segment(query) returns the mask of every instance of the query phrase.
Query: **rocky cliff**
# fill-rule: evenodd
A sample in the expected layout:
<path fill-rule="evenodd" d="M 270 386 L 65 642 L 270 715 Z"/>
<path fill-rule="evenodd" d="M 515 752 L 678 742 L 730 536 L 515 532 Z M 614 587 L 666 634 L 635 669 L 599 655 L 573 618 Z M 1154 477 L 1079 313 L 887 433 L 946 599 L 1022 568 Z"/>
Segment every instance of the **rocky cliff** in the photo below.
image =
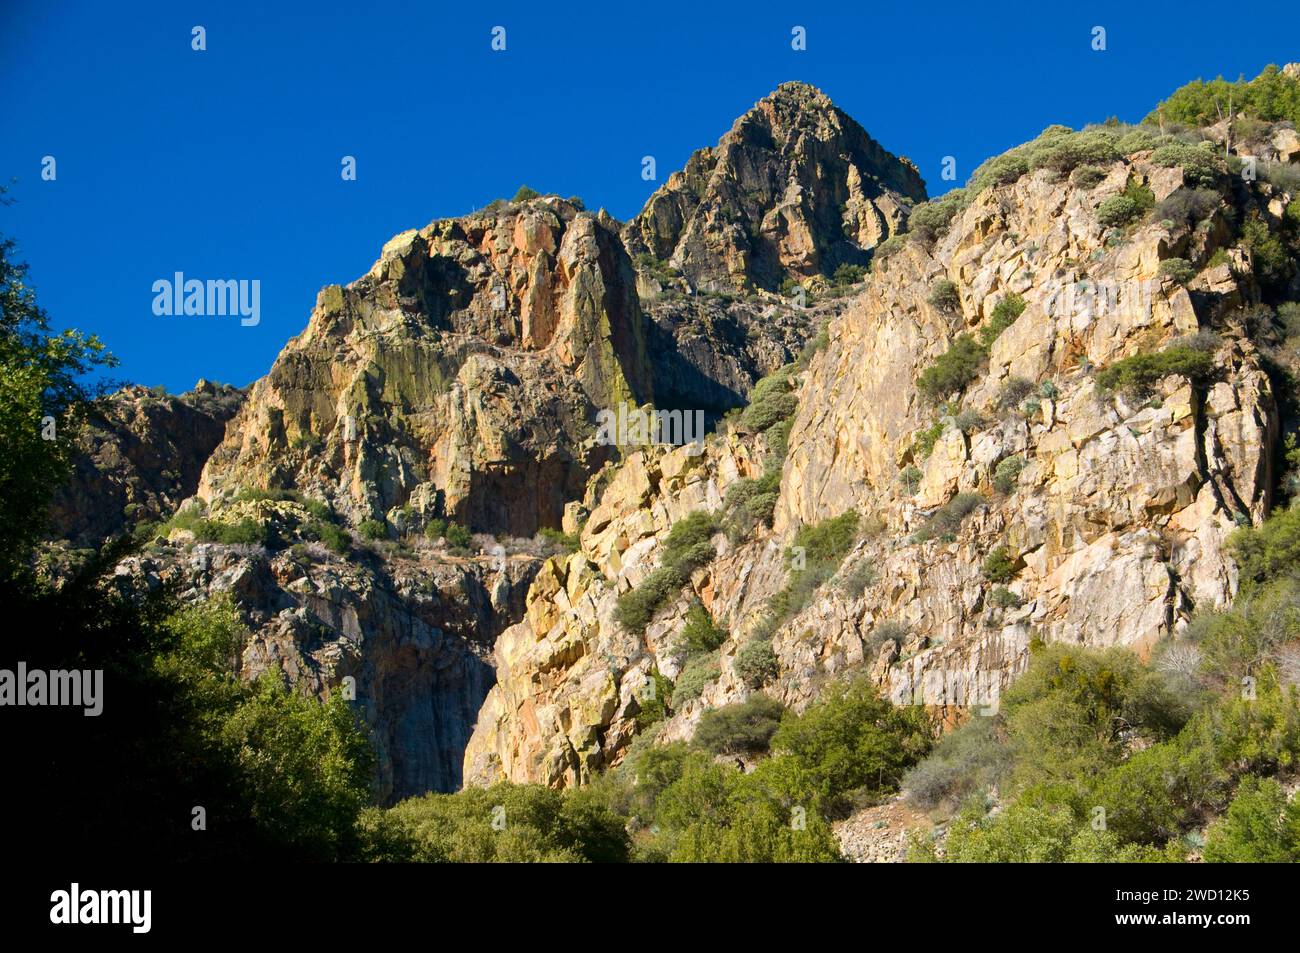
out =
<path fill-rule="evenodd" d="M 517 203 L 463 219 L 443 221 L 395 237 L 369 272 L 351 285 L 322 290 L 306 330 L 288 345 L 267 376 L 253 385 L 246 406 L 205 468 L 198 494 L 209 502 L 242 487 L 291 487 L 329 501 L 353 522 L 384 518 L 394 509 L 409 505 L 420 518 L 451 517 L 478 530 L 528 535 L 542 527 L 557 527 L 565 500 L 575 497 L 609 450 L 593 445 L 591 423 L 597 408 L 651 399 L 644 326 L 632 269 L 611 221 L 553 197 Z"/>
<path fill-rule="evenodd" d="M 224 436 L 226 422 L 235 415 L 243 399 L 242 390 L 201 380 L 193 390 L 180 395 L 169 395 L 133 385 L 100 400 L 87 423 L 69 481 L 56 492 L 51 509 L 51 534 L 82 546 L 92 546 L 140 522 L 163 520 L 196 491 L 202 467 Z"/>
<path fill-rule="evenodd" d="M 230 593 L 251 633 L 239 663 L 246 678 L 270 671 L 318 696 L 353 690 L 374 732 L 383 800 L 460 787 L 464 749 L 513 637 L 497 637 L 527 615 L 524 595 L 542 570 L 527 611 L 545 612 L 563 557 L 543 568 L 543 556 L 557 545 L 527 538 L 539 531 L 609 523 L 598 489 L 614 470 L 606 465 L 632 450 L 598 440 L 598 413 L 625 405 L 702 412 L 710 424 L 745 402 L 755 381 L 794 359 L 825 323 L 843 310 L 858 272 L 832 274 L 840 264 L 862 264 L 878 241 L 895 233 L 925 189 L 911 164 L 888 154 L 812 87 L 788 83 L 739 119 L 717 148 L 700 154 L 626 226 L 558 196 L 523 197 L 395 236 L 365 276 L 321 290 L 306 326 L 240 401 L 224 401 L 184 459 L 177 486 L 153 497 L 136 522 L 171 517 L 122 571 L 143 586 L 169 585 L 187 601 Z M 71 534 L 86 513 L 118 512 L 96 481 L 113 481 L 111 460 L 101 451 L 72 489 L 60 529 Z M 197 429 L 186 404 L 139 441 L 158 461 L 174 452 L 171 430 Z M 480 535 L 440 541 L 446 521 Z M 698 465 L 684 449 L 672 457 L 684 473 Z M 669 204 L 680 210 L 682 228 L 666 224 Z M 731 466 L 748 466 L 743 440 Z"/>
<path fill-rule="evenodd" d="M 795 368 L 798 399 L 771 530 L 713 537 L 714 554 L 640 634 L 614 621 L 619 597 L 648 578 L 672 526 L 694 511 L 724 514 L 729 490 L 762 470 L 763 440 L 737 432 L 720 433 L 698 459 L 649 451 L 629 457 L 592 506 L 577 555 L 547 564 L 529 591 L 527 616 L 497 641 L 497 676 L 466 754 L 466 782 L 485 784 L 501 778 L 568 786 L 619 760 L 644 721 L 647 685 L 680 677 L 688 652 L 683 635 L 686 608 L 696 597 L 729 632 L 700 691 L 651 729 L 661 741 L 689 736 L 702 710 L 762 690 L 800 708 L 830 679 L 853 667 L 871 672 L 884 693 L 953 713 L 971 704 L 989 705 L 1024 665 L 1031 639 L 1146 649 L 1185 624 L 1193 609 L 1225 605 L 1237 580 L 1223 543 L 1234 526 L 1259 522 L 1270 507 L 1277 474 L 1279 411 L 1267 338 L 1256 324 L 1258 241 L 1243 240 L 1236 223 L 1250 219 L 1275 229 L 1294 197 L 1279 186 L 1235 182 L 1213 150 L 1159 149 L 1153 135 L 1139 130 L 1118 149 L 1119 129 L 1067 142 L 1057 126 L 1035 148 L 1056 150 L 1036 171 L 1013 154 L 980 184 L 928 208 L 912 240 L 889 249 L 805 372 Z M 808 597 L 772 624 L 775 600 L 801 569 L 784 554 L 799 530 L 856 511 L 858 539 Z M 758 678 L 735 663 L 757 632 L 776 659 Z M 1076 150 L 1094 157 L 1082 175 L 1058 167 Z M 936 365 L 956 377 L 945 386 L 918 387 Z"/>
<path fill-rule="evenodd" d="M 912 203 L 926 199 L 925 187 L 914 165 L 887 152 L 818 89 L 792 81 L 781 86 L 740 118 L 714 148 L 700 150 L 651 197 L 643 211 L 624 230 L 625 241 L 634 255 L 647 255 L 680 271 L 696 288 L 726 290 L 753 285 L 776 291 L 786 277 L 830 276 L 839 264 L 865 265 L 871 249 L 899 230 Z"/>

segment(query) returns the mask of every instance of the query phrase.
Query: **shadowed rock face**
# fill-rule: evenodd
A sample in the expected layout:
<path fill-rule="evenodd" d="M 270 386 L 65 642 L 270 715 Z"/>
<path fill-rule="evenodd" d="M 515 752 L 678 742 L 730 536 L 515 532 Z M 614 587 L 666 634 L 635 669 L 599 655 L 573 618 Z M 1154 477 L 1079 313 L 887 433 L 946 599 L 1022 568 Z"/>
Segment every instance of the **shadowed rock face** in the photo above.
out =
<path fill-rule="evenodd" d="M 139 522 L 167 519 L 181 501 L 195 493 L 203 465 L 224 436 L 226 422 L 235 415 L 243 399 L 242 390 L 201 380 L 194 390 L 178 396 L 158 394 L 141 386 L 130 386 L 99 401 L 87 425 L 69 482 L 57 491 L 51 505 L 51 534 L 81 546 L 93 546 Z"/>
<path fill-rule="evenodd" d="M 697 288 L 719 290 L 753 285 L 775 291 L 786 276 L 830 275 L 839 264 L 865 264 L 872 248 L 901 228 L 911 204 L 926 199 L 924 183 L 914 165 L 887 152 L 821 92 L 803 83 L 786 83 L 737 120 L 715 148 L 700 150 L 651 197 L 643 211 L 624 229 L 624 239 L 633 256 L 646 254 L 679 269 Z"/>
<path fill-rule="evenodd" d="M 351 677 L 357 703 L 369 725 L 378 763 L 377 794 L 386 803 L 428 791 L 453 791 L 460 788 L 463 752 L 481 704 L 496 677 L 489 659 L 495 639 L 510 620 L 523 615 L 525 592 L 541 564 L 537 559 L 451 558 L 430 546 L 384 560 L 372 555 L 337 556 L 318 546 L 272 552 L 256 546 L 186 545 L 181 541 L 152 546 L 148 553 L 126 559 L 119 569 L 145 588 L 172 586 L 181 600 L 192 603 L 230 592 L 251 632 L 239 663 L 239 675 L 252 680 L 267 671 L 278 672 L 300 691 L 327 698 Z"/>

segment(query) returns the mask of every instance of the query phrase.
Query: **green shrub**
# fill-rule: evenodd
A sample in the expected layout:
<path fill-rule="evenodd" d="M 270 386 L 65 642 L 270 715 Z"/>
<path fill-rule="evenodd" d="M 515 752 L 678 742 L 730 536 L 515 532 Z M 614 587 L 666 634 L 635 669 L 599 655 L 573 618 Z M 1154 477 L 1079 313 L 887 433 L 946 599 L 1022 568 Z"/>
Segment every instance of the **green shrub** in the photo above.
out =
<path fill-rule="evenodd" d="M 919 483 L 923 477 L 922 471 L 915 466 L 909 464 L 900 471 L 899 476 L 899 482 L 904 486 L 905 490 L 908 494 L 914 494 L 919 487 Z"/>
<path fill-rule="evenodd" d="M 997 302 L 988 320 L 979 330 L 979 343 L 986 353 L 1003 331 L 1010 327 L 1026 308 L 1026 303 L 1022 296 L 1011 291 Z"/>
<path fill-rule="evenodd" d="M 1143 736 L 1156 742 L 1175 734 L 1188 716 L 1184 705 L 1169 693 L 1161 676 L 1145 667 L 1132 652 L 1120 648 L 1097 650 L 1065 645 L 1049 645 L 1032 654 L 1028 669 L 1001 698 L 1012 744 L 1017 754 L 1017 779 L 1027 784 L 1056 782 L 1066 779 L 1096 776 L 1109 766 L 1119 763 L 1133 738 Z"/>
<path fill-rule="evenodd" d="M 309 532 L 335 553 L 342 554 L 348 551 L 351 541 L 350 536 L 342 529 L 333 523 L 317 521 L 308 525 Z"/>
<path fill-rule="evenodd" d="M 895 234 L 884 240 L 873 250 L 872 265 L 878 262 L 883 263 L 903 248 L 909 240 L 907 234 Z"/>
<path fill-rule="evenodd" d="M 909 235 L 916 240 L 927 244 L 934 241 L 947 231 L 953 218 L 968 206 L 971 198 L 964 189 L 955 189 L 936 199 L 919 204 L 913 208 L 908 220 Z"/>
<path fill-rule="evenodd" d="M 820 566 L 833 569 L 839 565 L 857 540 L 860 517 L 856 511 L 850 510 L 837 517 L 829 518 L 818 523 L 801 526 L 793 538 L 791 549 L 802 547 L 805 551 L 805 557 L 809 566 Z"/>
<path fill-rule="evenodd" d="M 867 270 L 863 266 L 845 263 L 838 266 L 834 271 L 832 280 L 834 285 L 838 287 L 846 287 L 856 284 L 862 280 Z"/>
<path fill-rule="evenodd" d="M 772 634 L 786 621 L 799 613 L 808 603 L 825 582 L 833 576 L 833 569 L 811 562 L 803 571 L 792 571 L 785 586 L 769 599 L 767 613 L 761 626 L 753 630 L 752 634 L 766 637 Z"/>
<path fill-rule="evenodd" d="M 372 541 L 376 541 L 386 539 L 388 535 L 388 527 L 386 521 L 371 519 L 361 521 L 357 528 L 360 535 L 365 539 Z"/>
<path fill-rule="evenodd" d="M 727 631 L 717 626 L 701 602 L 694 600 L 687 611 L 682 632 L 691 654 L 707 653 L 718 649 L 728 638 Z"/>
<path fill-rule="evenodd" d="M 662 285 L 667 285 L 672 283 L 678 274 L 669 263 L 655 258 L 652 254 L 645 252 L 636 256 L 635 263 L 638 270 L 648 274 Z"/>
<path fill-rule="evenodd" d="M 1015 576 L 1017 560 L 1010 555 L 1005 545 L 1000 544 L 988 553 L 982 565 L 982 574 L 991 582 L 1001 584 L 1009 582 Z"/>
<path fill-rule="evenodd" d="M 954 533 L 958 530 L 966 517 L 984 502 L 984 498 L 978 493 L 959 493 L 933 513 L 915 534 L 915 538 L 920 542 Z"/>
<path fill-rule="evenodd" d="M 1081 189 L 1089 190 L 1093 188 L 1106 178 L 1105 170 L 1092 166 L 1082 166 L 1075 169 L 1070 178 L 1071 183 Z"/>
<path fill-rule="evenodd" d="M 792 758 L 818 803 L 827 811 L 843 809 L 850 794 L 860 791 L 877 796 L 895 791 L 905 771 L 928 752 L 934 736 L 933 723 L 921 706 L 898 708 L 881 698 L 875 686 L 866 678 L 834 685 L 799 716 L 787 716 L 772 739 L 772 752 Z"/>
<path fill-rule="evenodd" d="M 738 480 L 727 489 L 724 505 L 728 534 L 734 542 L 746 534 L 755 522 L 770 526 L 779 494 L 781 471 L 779 467 L 773 467 L 766 470 L 761 477 Z"/>
<path fill-rule="evenodd" d="M 706 686 L 721 676 L 717 652 L 705 655 L 698 655 L 688 659 L 673 686 L 671 703 L 675 710 L 688 702 L 698 698 Z"/>
<path fill-rule="evenodd" d="M 1097 385 L 1105 392 L 1119 391 L 1134 396 L 1141 396 L 1149 393 L 1155 384 L 1170 376 L 1181 376 L 1195 383 L 1205 382 L 1215 370 L 1212 355 L 1201 349 L 1184 345 L 1175 345 L 1158 352 L 1137 354 L 1120 360 L 1096 374 Z"/>
<path fill-rule="evenodd" d="M 660 560 L 662 565 L 676 570 L 683 578 L 687 578 L 698 568 L 712 559 L 715 551 L 710 540 L 718 528 L 716 517 L 706 511 L 698 510 L 675 522 L 664 540 Z"/>
<path fill-rule="evenodd" d="M 541 785 L 501 782 L 489 788 L 467 787 L 453 794 L 428 794 L 403 801 L 384 813 L 404 832 L 414 847 L 411 859 L 426 862 L 493 863 L 548 862 L 617 862 L 629 859 L 630 845 L 623 821 L 588 791 L 580 788 L 562 792 Z"/>
<path fill-rule="evenodd" d="M 1017 150 L 1013 151 L 988 160 L 976 169 L 967 186 L 969 192 L 974 196 L 991 187 L 1012 184 L 1029 172 L 1029 160 Z"/>
<path fill-rule="evenodd" d="M 512 202 L 516 203 L 529 201 L 540 197 L 540 193 L 532 189 L 525 185 L 521 185 L 511 200 Z"/>
<path fill-rule="evenodd" d="M 957 284 L 949 279 L 939 279 L 932 287 L 927 300 L 933 306 L 941 311 L 954 312 L 960 308 L 960 296 Z"/>
<path fill-rule="evenodd" d="M 757 687 L 779 675 L 779 663 L 770 639 L 754 638 L 746 642 L 738 651 L 733 664 L 735 674 L 748 686 Z"/>
<path fill-rule="evenodd" d="M 446 534 L 448 524 L 447 520 L 440 518 L 432 518 L 427 523 L 425 529 L 425 535 L 429 538 L 435 540 L 444 538 Z"/>
<path fill-rule="evenodd" d="M 1047 169 L 1061 175 L 1067 175 L 1081 165 L 1107 165 L 1120 157 L 1115 138 L 1112 134 L 1097 130 L 1087 130 L 1082 132 L 1066 134 L 1044 139 L 1037 144 L 1030 153 L 1030 166 L 1032 170 Z"/>
<path fill-rule="evenodd" d="M 1209 863 L 1300 863 L 1300 800 L 1288 802 L 1285 791 L 1276 780 L 1247 776 L 1241 783 L 1225 815 L 1210 827 L 1203 855 L 1204 860 Z"/>
<path fill-rule="evenodd" d="M 1005 411 L 1016 407 L 1035 391 L 1034 384 L 1025 378 L 1017 377 L 1010 377 L 1000 388 L 995 403 L 996 407 L 1000 410 Z"/>
<path fill-rule="evenodd" d="M 782 703 L 764 695 L 756 694 L 742 702 L 706 711 L 702 716 L 694 734 L 693 744 L 715 755 L 765 752 L 768 748 L 771 738 L 779 726 L 784 709 Z"/>
<path fill-rule="evenodd" d="M 980 811 L 967 810 L 952 824 L 946 844 L 946 861 L 952 863 L 1012 863 L 1155 862 L 1164 858 L 1158 851 L 1134 845 L 1123 845 L 1112 831 L 1095 831 L 1066 805 L 1017 802 L 997 815 L 980 816 Z"/>
<path fill-rule="evenodd" d="M 786 419 L 793 417 L 798 407 L 797 398 L 791 391 L 792 386 L 791 375 L 794 365 L 788 365 L 757 382 L 750 394 L 750 402 L 741 415 L 742 422 L 754 431 L 761 432 Z"/>
<path fill-rule="evenodd" d="M 833 862 L 840 859 L 835 838 L 828 822 L 817 811 L 809 811 L 802 824 L 792 824 L 792 806 L 802 806 L 803 790 L 789 759 L 768 758 L 748 775 L 730 766 L 714 764 L 708 756 L 696 751 L 684 761 L 680 777 L 659 795 L 655 817 L 658 828 L 663 831 L 663 856 L 674 862 L 702 863 Z"/>
<path fill-rule="evenodd" d="M 1018 483 L 1019 476 L 1027 464 L 1023 457 L 1013 455 L 1000 461 L 995 470 L 993 478 L 993 484 L 998 493 L 1009 495 L 1014 492 Z"/>
<path fill-rule="evenodd" d="M 1114 227 L 1123 226 L 1138 217 L 1139 212 L 1137 207 L 1131 199 L 1123 195 L 1114 195 L 1103 200 L 1097 208 L 1096 215 L 1099 223 L 1108 227 Z"/>
<path fill-rule="evenodd" d="M 1005 586 L 996 586 L 991 591 L 989 597 L 989 603 L 992 607 L 1000 609 L 1018 608 L 1022 603 L 1021 598 Z"/>
<path fill-rule="evenodd" d="M 264 545 L 267 541 L 267 530 L 263 525 L 251 518 L 242 518 L 233 523 L 214 521 L 208 521 L 199 536 L 200 540 L 236 545 Z"/>
<path fill-rule="evenodd" d="M 945 430 L 945 423 L 943 418 L 939 418 L 928 427 L 918 431 L 913 443 L 913 457 L 919 460 L 924 459 L 932 453 L 934 446 Z"/>
<path fill-rule="evenodd" d="M 1226 174 L 1226 167 L 1211 143 L 1194 146 L 1179 141 L 1159 146 L 1152 154 L 1152 163 L 1164 167 L 1182 167 L 1184 183 L 1193 188 L 1217 189 Z"/>
<path fill-rule="evenodd" d="M 455 549 L 464 549 L 470 545 L 472 538 L 472 532 L 466 527 L 458 523 L 450 522 L 446 525 L 445 537 L 449 545 Z"/>
<path fill-rule="evenodd" d="M 1292 265 L 1292 256 L 1282 241 L 1256 213 L 1242 223 L 1241 242 L 1250 251 L 1254 273 L 1266 285 L 1280 284 L 1289 276 Z"/>
<path fill-rule="evenodd" d="M 1011 753 L 1000 731 L 1000 722 L 997 718 L 974 714 L 965 724 L 941 737 L 927 757 L 904 775 L 902 787 L 910 802 L 926 810 L 932 810 L 942 805 L 957 806 L 999 784 L 1012 766 Z"/>
<path fill-rule="evenodd" d="M 969 334 L 962 333 L 957 336 L 948 350 L 937 358 L 933 364 L 923 370 L 916 383 L 919 392 L 933 402 L 937 402 L 948 395 L 965 389 L 977 376 L 986 356 L 986 350 Z"/>
<path fill-rule="evenodd" d="M 642 632 L 661 606 L 679 592 L 686 583 L 686 578 L 671 567 L 664 566 L 655 569 L 635 587 L 619 596 L 614 615 L 614 620 L 631 632 Z"/>
<path fill-rule="evenodd" d="M 1097 207 L 1097 221 L 1109 228 L 1125 225 L 1147 214 L 1156 205 L 1156 194 L 1132 177 L 1125 185 L 1125 189 L 1118 195 L 1112 195 Z"/>
<path fill-rule="evenodd" d="M 577 533 L 567 534 L 562 531 L 549 527 L 543 527 L 538 530 L 538 536 L 549 545 L 564 553 L 572 553 L 577 551 L 579 547 L 579 537 Z"/>
<path fill-rule="evenodd" d="M 1162 260 L 1158 268 L 1158 274 L 1163 277 L 1171 277 L 1176 283 L 1185 284 L 1193 279 L 1196 274 L 1195 268 L 1185 259 L 1175 257 Z"/>
<path fill-rule="evenodd" d="M 1300 506 L 1275 511 L 1259 528 L 1245 527 L 1236 529 L 1227 540 L 1227 549 L 1239 569 L 1243 583 L 1249 588 L 1277 579 L 1300 576 Z"/>

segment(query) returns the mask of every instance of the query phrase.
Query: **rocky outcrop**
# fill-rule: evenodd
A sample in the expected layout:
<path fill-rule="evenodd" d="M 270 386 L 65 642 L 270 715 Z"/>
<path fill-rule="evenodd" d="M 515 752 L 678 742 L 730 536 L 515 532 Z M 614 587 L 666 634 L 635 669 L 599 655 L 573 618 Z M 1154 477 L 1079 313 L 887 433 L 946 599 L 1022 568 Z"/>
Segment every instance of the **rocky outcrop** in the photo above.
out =
<path fill-rule="evenodd" d="M 1206 263 L 1225 234 L 1222 207 L 1194 233 L 1152 222 L 1117 242 L 1094 214 L 1098 204 L 1133 180 L 1145 183 L 1159 201 L 1181 185 L 1181 172 L 1149 165 L 1141 154 L 1111 167 L 1104 181 L 1091 190 L 1075 189 L 1037 173 L 979 196 L 932 250 L 911 241 L 832 332 L 832 344 L 810 370 L 794 427 L 777 516 L 778 533 L 853 509 L 879 516 L 885 529 L 855 557 L 872 560 L 888 583 L 845 605 L 846 625 L 865 634 L 884 619 L 902 622 L 921 637 L 898 665 L 914 680 L 931 667 L 973 672 L 990 650 L 1021 657 L 1030 638 L 1146 647 L 1184 623 L 1192 607 L 1223 606 L 1235 591 L 1235 574 L 1222 546 L 1238 522 L 1261 520 L 1270 507 L 1278 410 L 1260 355 L 1242 329 L 1220 321 L 1251 294 L 1227 263 L 1205 270 L 1187 287 L 1159 274 L 1160 259 L 1177 256 Z M 986 420 L 965 432 L 949 420 L 927 458 L 914 450 L 917 432 L 945 415 L 921 399 L 912 383 L 959 332 L 974 329 L 1009 292 L 1023 295 L 1026 310 L 993 342 L 985 371 L 965 393 L 961 406 Z M 1213 324 L 1221 328 L 1214 354 L 1218 380 L 1202 386 L 1171 376 L 1146 400 L 1101 393 L 1090 370 L 1163 347 Z M 980 492 L 985 500 L 956 539 L 907 544 L 903 539 L 958 492 Z M 1011 588 L 1021 606 L 994 608 L 979 565 L 996 545 L 1005 545 L 1019 569 Z M 955 314 L 929 303 L 930 289 L 943 278 L 956 282 L 962 298 Z M 1028 382 L 1035 409 L 997 406 L 1011 380 Z M 1008 494 L 994 487 L 998 465 L 1014 457 L 1024 464 Z M 899 489 L 899 472 L 909 464 L 921 470 L 914 495 Z M 799 654 L 787 644 L 787 664 Z"/>
<path fill-rule="evenodd" d="M 211 397 L 220 414 L 187 397 L 164 413 L 144 392 L 129 392 L 118 409 L 152 457 L 103 439 L 64 496 L 65 533 L 82 533 L 78 518 L 111 519 L 113 530 L 125 505 L 141 519 L 166 520 L 190 494 L 178 519 L 123 570 L 145 584 L 172 584 L 186 601 L 231 592 L 252 635 L 239 664 L 246 678 L 271 670 L 302 691 L 325 696 L 353 684 L 375 736 L 384 799 L 460 786 L 464 747 L 499 667 L 505 676 L 486 710 L 528 694 L 514 679 L 550 651 L 526 640 L 524 594 L 542 562 L 526 555 L 486 557 L 484 536 L 460 556 L 423 538 L 434 518 L 449 518 L 476 531 L 521 538 L 592 512 L 588 527 L 623 525 L 590 542 L 594 559 L 556 557 L 542 571 L 529 605 L 536 619 L 567 585 L 575 602 L 600 600 L 606 628 L 616 592 L 644 574 L 656 534 L 687 510 L 717 503 L 721 485 L 754 469 L 752 443 L 736 437 L 702 466 L 688 452 L 649 448 L 621 468 L 615 483 L 638 482 L 641 503 L 669 489 L 681 496 L 649 523 L 638 508 L 610 512 L 589 480 L 619 451 L 596 440 L 595 416 L 624 402 L 703 412 L 710 424 L 744 401 L 755 380 L 789 361 L 848 301 L 821 276 L 841 263 L 861 263 L 877 241 L 895 230 L 923 188 L 910 165 L 887 154 L 818 92 L 795 84 L 784 87 L 741 120 L 710 158 L 710 180 L 691 200 L 688 227 L 672 240 L 686 269 L 662 267 L 637 244 L 644 232 L 550 195 L 506 204 L 397 235 L 361 279 L 321 290 L 307 325 L 242 400 Z M 568 747 L 527 742 L 503 714 L 499 759 L 531 765 L 549 760 L 558 776 L 585 778 L 607 740 L 616 752 L 636 727 L 625 719 L 610 733 L 605 676 L 594 671 L 568 714 L 534 707 L 528 717 L 561 719 L 574 739 Z M 753 278 L 711 292 L 706 257 L 715 253 Z M 724 219 L 737 216 L 752 223 L 752 238 L 718 241 Z M 810 280 L 798 300 L 766 291 L 787 274 Z M 383 519 L 390 539 L 376 543 L 356 531 L 367 521 Z M 612 557 L 625 563 L 611 578 L 592 569 Z M 681 647 L 666 645 L 662 668 L 672 672 Z M 113 477 L 120 456 L 142 473 Z M 660 199 L 652 199 L 642 223 L 661 219 Z M 259 544 L 206 543 L 199 539 L 260 538 Z M 582 736 L 582 725 L 600 725 L 601 738 Z M 569 673 L 561 644 L 555 671 Z M 173 480 L 163 457 L 179 459 Z M 145 470 L 168 485 L 145 484 Z M 186 426 L 203 439 L 180 440 Z"/>
<path fill-rule="evenodd" d="M 757 472 L 762 449 L 733 433 L 716 437 L 692 466 L 649 454 L 631 457 L 590 508 L 580 555 L 542 571 L 528 596 L 529 612 L 497 643 L 497 679 L 466 752 L 466 783 L 488 783 L 501 778 L 566 786 L 621 758 L 636 728 L 638 692 L 652 669 L 671 679 L 681 671 L 683 609 L 693 595 L 732 633 L 719 655 L 717 677 L 656 730 L 661 741 L 690 736 L 702 709 L 739 700 L 755 689 L 735 674 L 735 655 L 788 577 L 781 554 L 798 528 L 857 510 L 866 530 L 835 576 L 771 638 L 780 671 L 762 689 L 799 709 L 829 680 L 851 670 L 866 672 L 898 703 L 922 703 L 942 711 L 991 706 L 1026 662 L 1031 639 L 1145 649 L 1184 626 L 1193 609 L 1225 605 L 1238 582 L 1223 545 L 1234 526 L 1261 521 L 1271 505 L 1278 432 L 1278 405 L 1260 349 L 1233 315 L 1256 296 L 1244 250 L 1229 246 L 1240 193 L 1225 191 L 1219 206 L 1195 227 L 1160 221 L 1120 231 L 1098 222 L 1098 205 L 1134 183 L 1161 200 L 1182 186 L 1182 170 L 1152 165 L 1146 152 L 1109 165 L 1094 188 L 1077 187 L 1042 170 L 977 195 L 932 246 L 916 239 L 876 268 L 862 293 L 829 328 L 830 342 L 803 375 L 773 529 L 737 543 L 715 536 L 716 557 L 639 637 L 612 621 L 617 595 L 647 575 L 670 525 L 694 509 L 718 510 L 731 481 Z M 1014 292 L 1026 307 L 992 343 L 974 381 L 946 408 L 923 400 L 914 381 L 961 334 L 986 325 L 996 304 Z M 1212 351 L 1215 374 L 1207 381 L 1170 376 L 1141 398 L 1100 389 L 1095 370 L 1192 339 L 1189 346 Z M 932 515 L 962 493 L 970 514 L 926 533 Z M 1200 273 L 1186 285 L 1161 273 L 1160 262 L 1173 256 L 1190 260 Z M 998 593 L 981 565 L 1000 546 L 1011 564 Z M 958 289 L 955 308 L 932 292 L 945 279 Z M 928 454 L 918 438 L 925 429 L 935 438 Z"/>
<path fill-rule="evenodd" d="M 79 546 L 92 546 L 141 522 L 163 520 L 196 490 L 203 465 L 224 436 L 226 422 L 235 415 L 243 399 L 242 390 L 201 380 L 192 391 L 172 396 L 134 384 L 96 402 L 82 435 L 69 480 L 53 495 L 50 534 Z"/>
<path fill-rule="evenodd" d="M 820 91 L 804 83 L 785 83 L 741 117 L 715 147 L 699 151 L 650 198 L 642 212 L 624 229 L 625 243 L 634 256 L 647 256 L 681 272 L 693 287 L 714 291 L 756 286 L 776 291 L 784 278 L 829 275 L 841 264 L 865 264 L 873 247 L 899 230 L 912 203 L 926 199 L 924 183 L 914 165 L 887 152 Z"/>
<path fill-rule="evenodd" d="M 347 286 L 322 290 L 306 331 L 289 343 L 267 376 L 253 385 L 247 404 L 205 469 L 198 493 L 208 501 L 243 487 L 288 487 L 328 500 L 352 521 L 377 518 L 406 505 L 424 517 L 449 516 L 478 530 L 530 535 L 540 527 L 557 527 L 566 501 L 580 495 L 587 477 L 609 453 L 591 440 L 596 410 L 627 400 L 641 403 L 652 395 L 634 274 L 611 221 L 550 196 L 460 219 L 443 221 L 393 238 L 367 275 Z"/>
<path fill-rule="evenodd" d="M 761 453 L 750 440 L 731 434 L 712 439 L 703 454 L 694 457 L 688 448 L 649 448 L 629 455 L 597 497 L 595 481 L 585 504 L 591 509 L 581 535 L 581 550 L 566 558 L 549 560 L 528 592 L 525 617 L 498 638 L 494 658 L 498 681 L 485 701 L 465 756 L 465 783 L 489 784 L 501 778 L 565 785 L 585 782 L 597 771 L 616 762 L 637 731 L 636 719 L 653 670 L 675 679 L 685 660 L 685 648 L 679 636 L 685 602 L 682 598 L 642 635 L 630 633 L 613 621 L 618 595 L 642 580 L 655 567 L 660 541 L 675 521 L 697 510 L 717 510 L 731 481 L 759 473 Z M 710 598 L 713 583 L 729 577 L 698 573 L 693 586 Z"/>
<path fill-rule="evenodd" d="M 183 602 L 204 601 L 224 592 L 232 596 L 250 635 L 239 660 L 239 674 L 250 680 L 270 671 L 300 691 L 324 698 L 341 691 L 354 698 L 370 729 L 378 763 L 377 796 L 385 803 L 429 791 L 459 790 L 464 749 L 478 712 L 495 676 L 490 661 L 493 642 L 507 621 L 522 615 L 524 595 L 541 562 L 524 556 L 455 557 L 428 544 L 406 555 L 340 557 L 315 544 L 274 552 L 259 546 L 193 545 L 177 540 L 126 560 L 117 570 L 145 587 L 171 586 Z"/>

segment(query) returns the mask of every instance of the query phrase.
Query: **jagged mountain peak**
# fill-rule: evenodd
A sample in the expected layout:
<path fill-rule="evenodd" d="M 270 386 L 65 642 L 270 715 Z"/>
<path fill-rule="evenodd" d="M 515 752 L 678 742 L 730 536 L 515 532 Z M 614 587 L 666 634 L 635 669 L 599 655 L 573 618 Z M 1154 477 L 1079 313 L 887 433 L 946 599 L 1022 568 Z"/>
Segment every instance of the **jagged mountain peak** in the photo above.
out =
<path fill-rule="evenodd" d="M 802 82 L 785 82 L 737 119 L 715 147 L 699 150 L 651 196 L 642 212 L 624 230 L 624 242 L 635 255 L 663 262 L 680 273 L 694 287 L 709 290 L 758 287 L 775 290 L 788 278 L 802 279 L 831 274 L 840 264 L 865 265 L 874 247 L 904 226 L 910 205 L 927 198 L 924 183 L 913 164 L 888 152 L 817 88 Z"/>

